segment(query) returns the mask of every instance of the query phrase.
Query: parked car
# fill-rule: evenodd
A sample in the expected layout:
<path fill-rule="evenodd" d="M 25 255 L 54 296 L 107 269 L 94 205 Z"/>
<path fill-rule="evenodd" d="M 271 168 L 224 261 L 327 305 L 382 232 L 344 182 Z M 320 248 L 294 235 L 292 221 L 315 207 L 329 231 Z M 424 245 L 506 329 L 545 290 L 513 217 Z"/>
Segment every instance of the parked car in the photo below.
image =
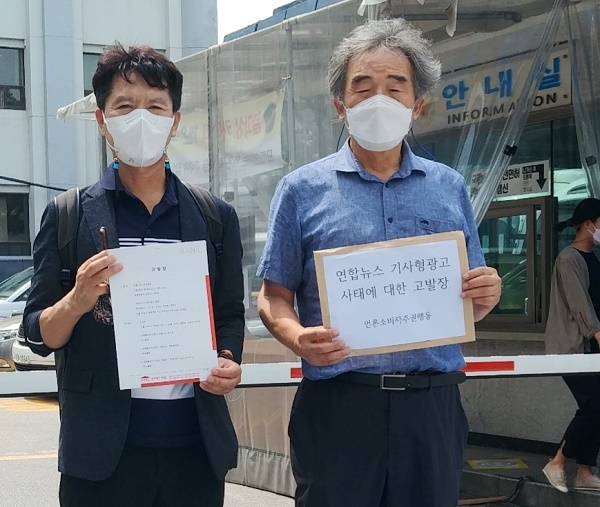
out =
<path fill-rule="evenodd" d="M 12 359 L 12 346 L 16 339 L 19 327 L 22 320 L 22 315 L 17 316 L 0 321 L 0 372 L 14 370 L 14 365 Z"/>
<path fill-rule="evenodd" d="M 19 314 L 23 312 L 30 291 L 31 281 L 34 272 L 33 267 L 29 267 L 0 282 L 0 319 L 5 319 Z"/>
<path fill-rule="evenodd" d="M 22 310 L 17 315 L 0 321 L 0 341 L 3 341 L 11 339 L 16 339 L 19 327 L 22 321 Z"/>
<path fill-rule="evenodd" d="M 12 359 L 15 369 L 19 371 L 46 370 L 55 369 L 55 361 L 53 353 L 45 357 L 43 357 L 31 351 L 25 340 L 22 321 L 21 319 L 17 325 L 17 330 L 14 342 L 12 348 Z"/>

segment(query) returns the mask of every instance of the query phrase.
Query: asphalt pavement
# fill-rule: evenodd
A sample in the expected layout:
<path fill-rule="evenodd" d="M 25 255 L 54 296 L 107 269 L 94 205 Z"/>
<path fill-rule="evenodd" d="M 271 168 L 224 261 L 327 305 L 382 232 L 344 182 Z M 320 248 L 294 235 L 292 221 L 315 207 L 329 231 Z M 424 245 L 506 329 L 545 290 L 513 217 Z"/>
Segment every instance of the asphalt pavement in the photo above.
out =
<path fill-rule="evenodd" d="M 58 493 L 59 475 L 57 471 L 57 447 L 59 423 L 58 406 L 55 398 L 36 397 L 28 398 L 0 398 L 0 507 L 58 507 Z M 517 485 L 517 479 L 524 476 L 528 479 L 514 504 L 496 503 L 488 507 L 520 506 L 525 507 L 597 507 L 600 503 L 600 495 L 592 493 L 571 492 L 567 495 L 558 492 L 548 484 L 540 472 L 547 459 L 543 456 L 505 450 L 468 446 L 462 483 L 462 499 L 512 495 Z M 226 489 L 225 507 L 292 507 L 294 503 L 290 498 L 251 488 L 227 483 Z M 506 470 L 492 468 L 505 461 Z M 481 470 L 473 467 L 493 466 L 490 471 Z M 19 375 L 18 371 L 0 375 Z M 514 467 L 511 460 L 516 460 Z"/>
<path fill-rule="evenodd" d="M 57 469 L 57 449 L 59 420 L 56 400 L 51 398 L 0 398 L 0 507 L 57 507 L 59 476 Z M 225 507 L 292 507 L 294 503 L 292 499 L 267 492 L 234 484 L 226 484 L 226 492 Z"/>

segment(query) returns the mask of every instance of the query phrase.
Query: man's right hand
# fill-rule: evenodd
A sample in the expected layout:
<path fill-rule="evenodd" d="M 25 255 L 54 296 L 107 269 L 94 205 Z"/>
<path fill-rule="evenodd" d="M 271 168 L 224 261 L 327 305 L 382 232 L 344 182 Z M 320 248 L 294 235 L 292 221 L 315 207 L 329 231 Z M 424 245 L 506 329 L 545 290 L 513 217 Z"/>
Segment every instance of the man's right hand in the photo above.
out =
<path fill-rule="evenodd" d="M 264 280 L 257 302 L 259 315 L 267 328 L 273 335 L 277 339 L 296 354 L 314 366 L 324 366 L 338 363 L 348 357 L 351 351 L 342 340 L 338 339 L 339 334 L 337 330 L 324 328 L 323 326 L 313 327 L 305 327 L 301 325 L 294 306 L 294 292 L 287 288 L 275 282 Z"/>
<path fill-rule="evenodd" d="M 108 250 L 104 250 L 85 261 L 80 267 L 77 272 L 75 285 L 69 295 L 70 302 L 76 313 L 82 315 L 92 310 L 100 296 L 109 292 L 108 279 L 123 269 L 123 265 L 116 262 L 116 257 L 109 255 Z"/>
<path fill-rule="evenodd" d="M 351 351 L 342 340 L 338 339 L 339 332 L 335 330 L 320 327 L 308 327 L 303 329 L 296 338 L 293 350 L 295 353 L 312 365 L 317 366 L 324 366 L 338 363 L 347 358 Z"/>

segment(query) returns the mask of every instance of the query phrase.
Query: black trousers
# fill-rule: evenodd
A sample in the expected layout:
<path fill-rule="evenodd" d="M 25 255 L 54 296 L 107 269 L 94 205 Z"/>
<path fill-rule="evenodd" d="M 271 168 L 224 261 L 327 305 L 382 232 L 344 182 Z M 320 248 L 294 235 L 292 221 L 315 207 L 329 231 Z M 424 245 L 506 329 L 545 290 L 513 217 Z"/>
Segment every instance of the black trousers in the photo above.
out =
<path fill-rule="evenodd" d="M 224 481 L 216 479 L 202 445 L 179 448 L 152 448 L 126 445 L 116 469 L 108 479 L 101 481 L 84 480 L 63 474 L 60 479 L 60 507 L 222 507 L 224 500 Z"/>
<path fill-rule="evenodd" d="M 562 451 L 565 457 L 576 459 L 577 463 L 583 465 L 596 466 L 597 457 L 600 451 L 600 375 L 584 375 L 582 376 L 565 376 L 563 379 L 572 393 L 577 403 L 578 408 L 573 419 L 567 429 L 563 438 L 564 444 Z"/>
<path fill-rule="evenodd" d="M 293 402 L 289 429 L 292 451 L 292 467 L 297 484 L 296 507 L 457 507 L 464 451 L 468 432 L 468 426 L 457 385 L 420 390 L 384 391 L 376 387 L 356 384 L 336 379 L 316 381 L 303 379 Z"/>

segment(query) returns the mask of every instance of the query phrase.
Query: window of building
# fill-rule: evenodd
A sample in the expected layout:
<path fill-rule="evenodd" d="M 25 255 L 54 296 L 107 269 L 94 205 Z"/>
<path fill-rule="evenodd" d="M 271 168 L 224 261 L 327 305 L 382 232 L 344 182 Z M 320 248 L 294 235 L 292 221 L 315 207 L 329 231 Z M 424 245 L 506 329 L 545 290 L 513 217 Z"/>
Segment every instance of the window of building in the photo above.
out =
<path fill-rule="evenodd" d="M 0 194 L 0 256 L 26 256 L 31 255 L 31 249 L 29 229 L 29 203 L 28 194 Z"/>
<path fill-rule="evenodd" d="M 95 53 L 83 53 L 83 63 L 84 85 L 84 95 L 86 96 L 93 93 L 92 80 L 94 74 L 96 70 L 98 61 L 100 55 Z"/>
<path fill-rule="evenodd" d="M 25 94 L 24 63 L 24 49 L 0 47 L 0 109 L 7 109 L 26 110 Z"/>

